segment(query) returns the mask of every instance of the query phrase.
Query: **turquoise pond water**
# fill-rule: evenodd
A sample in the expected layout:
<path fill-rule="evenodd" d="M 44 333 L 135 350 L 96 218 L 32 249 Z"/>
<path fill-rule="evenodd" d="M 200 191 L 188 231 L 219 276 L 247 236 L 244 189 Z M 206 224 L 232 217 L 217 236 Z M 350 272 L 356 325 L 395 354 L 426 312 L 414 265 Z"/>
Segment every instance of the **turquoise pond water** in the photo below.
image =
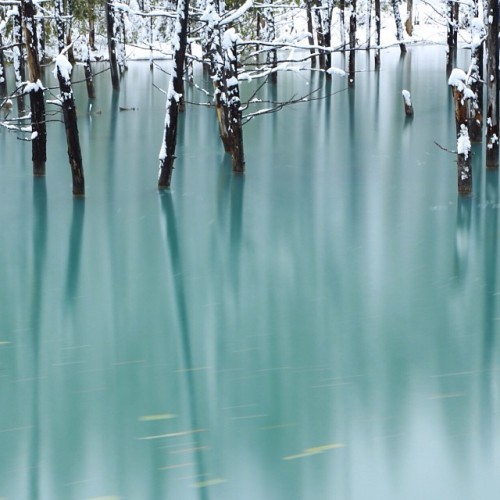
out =
<path fill-rule="evenodd" d="M 1 500 L 162 500 L 496 500 L 500 489 L 499 216 L 500 204 L 498 172 L 485 172 L 481 146 L 474 149 L 474 194 L 466 199 L 457 197 L 455 157 L 433 143 L 454 149 L 453 107 L 447 83 L 444 47 L 412 47 L 404 60 L 395 49 L 383 53 L 381 72 L 374 72 L 369 55 L 359 52 L 356 90 L 347 92 L 342 78 L 327 83 L 319 73 L 281 73 L 277 88 L 264 88 L 260 98 L 284 100 L 319 88 L 318 95 L 336 94 L 253 120 L 244 128 L 247 174 L 235 177 L 220 145 L 213 109 L 191 105 L 182 119 L 172 189 L 159 194 L 155 187 L 166 97 L 151 84 L 166 88 L 168 76 L 145 63 L 131 61 L 119 95 L 111 92 L 108 72 L 96 77 L 97 97 L 90 114 L 84 86 L 75 86 L 87 187 L 86 199 L 73 199 L 63 125 L 50 122 L 46 179 L 32 179 L 30 145 L 4 129 L 0 131 L 0 492 Z M 402 88 L 412 92 L 416 116 L 410 121 L 404 118 Z M 189 89 L 188 100 L 207 100 L 199 90 Z M 243 96 L 251 96 L 255 83 L 242 85 Z M 469 53 L 459 55 L 464 68 Z"/>

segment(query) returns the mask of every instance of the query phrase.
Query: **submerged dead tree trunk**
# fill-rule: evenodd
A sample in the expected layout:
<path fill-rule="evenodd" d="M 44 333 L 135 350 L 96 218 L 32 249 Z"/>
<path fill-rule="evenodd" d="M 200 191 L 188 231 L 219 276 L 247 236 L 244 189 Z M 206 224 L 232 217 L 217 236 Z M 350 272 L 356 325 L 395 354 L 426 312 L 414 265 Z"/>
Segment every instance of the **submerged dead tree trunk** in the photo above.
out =
<path fill-rule="evenodd" d="M 401 54 L 406 54 L 406 46 L 404 42 L 403 26 L 399 9 L 398 0 L 391 0 L 393 9 L 396 27 L 396 37 L 399 43 L 400 47 Z"/>
<path fill-rule="evenodd" d="M 307 26 L 309 43 L 311 46 L 314 45 L 314 36 L 313 13 L 312 15 L 313 1 L 311 0 L 305 0 L 306 11 L 307 19 Z M 311 47 L 310 49 L 311 61 L 311 67 L 314 68 L 316 67 L 315 49 Z"/>
<path fill-rule="evenodd" d="M 447 66 L 450 71 L 454 67 L 456 60 L 457 49 L 458 33 L 458 2 L 455 0 L 447 0 L 447 44 L 448 48 L 447 57 Z"/>
<path fill-rule="evenodd" d="M 93 73 L 91 64 L 90 49 L 89 45 L 84 45 L 82 52 L 82 58 L 84 66 L 84 72 L 86 81 L 87 93 L 89 99 L 95 99 L 95 89 L 93 79 Z"/>
<path fill-rule="evenodd" d="M 263 37 L 264 41 L 270 42 L 274 42 L 276 37 L 276 33 L 274 15 L 272 9 L 272 0 L 265 0 L 265 7 L 263 11 L 263 15 L 265 22 Z M 272 70 L 270 77 L 270 83 L 277 83 L 277 48 L 270 48 L 267 53 L 267 64 L 271 66 Z"/>
<path fill-rule="evenodd" d="M 498 23 L 499 19 L 498 12 L 498 0 L 488 0 L 488 19 L 486 47 L 487 49 L 487 73 L 486 77 L 487 89 L 487 116 L 486 139 L 487 143 L 486 152 L 486 166 L 492 168 L 498 168 L 499 142 L 499 116 L 498 95 L 499 89 L 498 85 L 499 73 L 499 60 Z"/>
<path fill-rule="evenodd" d="M 6 97 L 8 94 L 6 78 L 5 69 L 5 63 L 4 50 L 0 48 L 0 98 Z M 3 45 L 3 38 L 1 32 L 0 34 L 0 47 L 4 46 Z"/>
<path fill-rule="evenodd" d="M 13 54 L 13 62 L 17 94 L 17 100 L 18 114 L 20 115 L 24 113 L 25 109 L 24 95 L 21 88 L 26 79 L 25 76 L 25 66 L 23 52 L 22 20 L 22 13 L 20 7 L 14 5 L 13 10 L 13 37 L 14 41 Z"/>
<path fill-rule="evenodd" d="M 164 135 L 159 156 L 160 163 L 159 170 L 158 189 L 170 188 L 174 161 L 177 137 L 177 130 L 179 110 L 181 104 L 183 87 L 182 82 L 187 42 L 189 0 L 178 0 L 176 15 L 176 25 L 172 45 L 175 49 L 172 72 L 167 93 L 166 111 Z"/>
<path fill-rule="evenodd" d="M 469 139 L 468 122 L 467 100 L 473 96 L 472 92 L 467 86 L 467 76 L 464 71 L 455 68 L 452 72 L 449 79 L 449 84 L 452 88 L 455 107 L 455 116 L 457 136 L 457 168 L 458 190 L 459 194 L 466 195 L 472 192 L 471 144 Z"/>
<path fill-rule="evenodd" d="M 375 15 L 376 37 L 375 63 L 375 67 L 379 69 L 381 62 L 380 52 L 381 36 L 381 9 L 380 0 L 375 0 Z"/>
<path fill-rule="evenodd" d="M 350 16 L 349 39 L 349 47 L 348 72 L 348 86 L 352 88 L 355 84 L 355 65 L 356 57 L 355 59 L 356 37 L 357 24 L 356 13 L 356 0 L 350 0 L 351 8 Z"/>
<path fill-rule="evenodd" d="M 40 79 L 41 75 L 40 64 L 37 49 L 38 45 L 36 27 L 34 19 L 35 13 L 35 6 L 33 0 L 22 0 L 21 4 L 28 62 L 31 83 L 29 83 L 23 91 L 29 92 L 31 109 L 32 143 L 32 150 L 33 172 L 34 176 L 44 176 L 46 163 L 46 144 L 47 140 L 46 127 L 46 120 L 44 94 L 44 89 Z"/>
<path fill-rule="evenodd" d="M 64 50 L 65 46 L 65 32 L 64 9 L 64 5 L 63 0 L 55 0 L 55 16 L 57 35 L 57 39 L 58 53 L 60 53 Z"/>
<path fill-rule="evenodd" d="M 237 43 L 239 39 L 233 27 L 225 31 L 223 42 L 223 46 L 225 50 L 225 61 L 224 76 L 226 91 L 226 95 L 221 98 L 225 113 L 227 136 L 229 149 L 232 159 L 232 168 L 234 173 L 244 173 L 245 167 L 245 163 L 243 143 L 242 116 L 238 77 L 237 72 Z"/>
<path fill-rule="evenodd" d="M 85 193 L 85 187 L 83 165 L 78 130 L 76 110 L 71 82 L 71 78 L 72 66 L 64 54 L 59 54 L 56 59 L 56 72 L 60 87 L 61 97 L 68 151 L 68 156 L 72 174 L 73 188 L 73 195 L 82 197 Z"/>
<path fill-rule="evenodd" d="M 119 91 L 120 87 L 119 74 L 117 62 L 117 41 L 115 37 L 115 21 L 113 0 L 107 0 L 105 3 L 105 12 L 107 31 L 107 36 L 108 48 L 112 86 L 115 91 Z"/>
<path fill-rule="evenodd" d="M 472 142 L 482 142 L 483 112 L 483 41 L 485 34 L 483 22 L 480 18 L 476 17 L 472 19 L 471 26 L 472 35 L 471 50 L 470 86 L 475 96 L 470 108 L 470 137 Z"/>

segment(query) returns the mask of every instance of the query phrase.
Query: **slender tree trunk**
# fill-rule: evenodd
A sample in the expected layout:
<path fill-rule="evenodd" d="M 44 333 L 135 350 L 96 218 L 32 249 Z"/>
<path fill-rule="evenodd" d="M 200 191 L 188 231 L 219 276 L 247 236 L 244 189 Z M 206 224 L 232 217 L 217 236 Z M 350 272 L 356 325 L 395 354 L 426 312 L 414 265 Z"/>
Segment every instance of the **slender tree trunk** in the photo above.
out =
<path fill-rule="evenodd" d="M 93 79 L 93 73 L 91 63 L 90 51 L 90 47 L 88 45 L 84 47 L 82 57 L 83 58 L 84 68 L 88 98 L 93 100 L 95 97 L 95 89 Z"/>
<path fill-rule="evenodd" d="M 6 97 L 8 94 L 6 78 L 5 69 L 5 63 L 4 50 L 0 48 L 0 98 Z M 3 38 L 0 33 L 0 46 L 3 46 Z"/>
<path fill-rule="evenodd" d="M 71 82 L 71 65 L 64 55 L 60 54 L 56 59 L 57 76 L 60 88 L 68 151 L 68 157 L 72 173 L 73 187 L 73 195 L 82 197 L 85 193 L 85 186 L 83 164 L 79 138 L 76 110 Z"/>
<path fill-rule="evenodd" d="M 348 64 L 349 68 L 348 73 L 348 86 L 352 88 L 355 84 L 355 74 L 356 52 L 355 50 L 356 46 L 356 32 L 357 28 L 356 9 L 356 0 L 350 0 L 351 6 L 350 19 L 349 42 L 349 57 Z"/>
<path fill-rule="evenodd" d="M 314 30 L 312 10 L 313 4 L 313 0 L 306 0 L 307 25 L 309 36 L 309 42 L 311 46 L 314 45 Z M 316 67 L 315 49 L 311 47 L 310 49 L 311 59 L 311 67 L 314 68 Z"/>
<path fill-rule="evenodd" d="M 243 143 L 242 118 L 241 104 L 239 90 L 239 85 L 237 75 L 237 43 L 236 38 L 233 33 L 235 29 L 231 29 L 227 31 L 225 36 L 227 41 L 229 31 L 233 39 L 233 43 L 232 48 L 227 49 L 226 57 L 225 78 L 227 90 L 225 103 L 226 109 L 227 127 L 230 150 L 232 158 L 232 168 L 234 173 L 244 173 L 245 167 L 245 163 Z M 226 41 L 225 46 L 229 45 Z"/>
<path fill-rule="evenodd" d="M 395 19 L 396 27 L 396 36 L 400 46 L 401 54 L 406 54 L 406 46 L 404 42 L 403 26 L 399 9 L 398 0 L 391 0 Z"/>
<path fill-rule="evenodd" d="M 321 47 L 325 46 L 321 8 L 324 6 L 322 0 L 315 0 L 316 7 L 315 11 L 316 31 L 317 45 Z M 325 52 L 322 50 L 320 50 L 318 58 L 319 58 L 319 69 L 325 69 Z"/>
<path fill-rule="evenodd" d="M 46 156 L 46 143 L 47 139 L 44 94 L 43 86 L 40 79 L 41 75 L 40 64 L 37 49 L 38 45 L 36 28 L 34 20 L 35 12 L 35 6 L 32 0 L 22 0 L 21 5 L 22 11 L 27 54 L 31 85 L 30 92 L 32 139 L 32 150 L 33 172 L 34 176 L 41 176 L 45 175 Z"/>
<path fill-rule="evenodd" d="M 116 91 L 120 91 L 120 85 L 117 61 L 117 42 L 115 36 L 115 20 L 113 4 L 113 0 L 105 0 L 105 12 L 107 28 L 107 32 L 108 48 L 110 64 L 111 77 L 113 89 Z"/>
<path fill-rule="evenodd" d="M 72 0 L 66 0 L 66 14 L 68 18 L 66 34 L 66 44 L 69 48 L 68 49 L 68 59 L 70 63 L 74 65 L 76 61 L 74 53 L 74 49 L 72 43 Z"/>
<path fill-rule="evenodd" d="M 64 7 L 63 0 L 55 0 L 55 14 L 57 34 L 58 48 L 58 53 L 60 53 L 64 50 L 65 46 L 65 32 L 64 11 Z"/>
<path fill-rule="evenodd" d="M 455 107 L 455 116 L 457 136 L 457 176 L 458 190 L 459 194 L 466 195 L 472 193 L 472 181 L 471 146 L 469 138 L 468 123 L 468 113 L 467 109 L 468 89 L 466 84 L 467 76 L 462 70 L 454 69 L 450 76 L 449 83 L 452 88 Z"/>
<path fill-rule="evenodd" d="M 486 166 L 492 168 L 498 168 L 499 157 L 499 109 L 498 104 L 499 54 L 498 31 L 498 0 L 489 0 L 488 5 L 488 15 L 489 23 L 487 29 L 487 73 L 486 77 L 487 89 L 487 123 L 486 138 L 487 142 L 486 153 Z"/>
<path fill-rule="evenodd" d="M 375 14 L 376 36 L 376 40 L 375 61 L 375 67 L 379 69 L 381 62 L 380 50 L 381 38 L 381 11 L 380 0 L 375 0 Z"/>
<path fill-rule="evenodd" d="M 160 163 L 159 170 L 158 189 L 170 188 L 176 147 L 179 109 L 182 103 L 182 97 L 183 87 L 182 82 L 187 42 L 188 17 L 189 7 L 189 0 L 178 0 L 176 13 L 177 19 L 175 32 L 173 42 L 175 49 L 173 66 L 167 94 L 166 112 L 165 123 L 164 136 L 159 157 Z"/>
<path fill-rule="evenodd" d="M 478 17 L 474 17 L 471 22 L 472 41 L 471 46 L 471 69 L 470 73 L 471 89 L 475 96 L 470 108 L 470 123 L 469 127 L 471 142 L 482 142 L 483 112 L 483 50 L 483 45 L 482 40 L 484 36 L 484 26 L 482 22 Z"/>
<path fill-rule="evenodd" d="M 264 41 L 270 42 L 274 42 L 276 37 L 275 23 L 274 16 L 272 9 L 272 0 L 266 0 L 266 7 L 263 11 L 263 16 L 265 20 L 264 34 Z M 268 49 L 267 56 L 267 63 L 272 67 L 272 72 L 270 75 L 270 83 L 277 83 L 277 50 L 273 48 Z"/>
<path fill-rule="evenodd" d="M 18 114 L 21 115 L 25 112 L 25 108 L 24 95 L 21 89 L 22 84 L 26 80 L 25 73 L 25 66 L 23 52 L 22 20 L 22 14 L 21 9 L 17 6 L 12 8 L 15 13 L 13 17 L 13 32 L 14 44 L 13 51 L 13 61 L 16 85 L 17 93 L 17 100 Z"/>
<path fill-rule="evenodd" d="M 37 28 L 38 46 L 39 58 L 41 63 L 44 63 L 46 61 L 45 42 L 46 36 L 45 21 L 43 16 L 37 17 Z"/>
<path fill-rule="evenodd" d="M 366 16 L 366 48 L 368 51 L 371 47 L 371 40 L 372 18 L 372 5 L 373 1 L 372 0 L 368 0 L 367 2 L 366 9 L 367 9 Z"/>
<path fill-rule="evenodd" d="M 407 18 L 405 22 L 405 27 L 406 31 L 409 36 L 412 36 L 413 32 L 413 0 L 407 0 Z"/>
<path fill-rule="evenodd" d="M 448 19 L 447 32 L 447 44 L 448 48 L 447 57 L 447 65 L 449 71 L 455 66 L 456 56 L 456 38 L 455 34 L 457 26 L 455 16 L 455 0 L 447 0 L 447 15 Z"/>
<path fill-rule="evenodd" d="M 88 38 L 89 45 L 91 50 L 95 50 L 95 22 L 92 16 L 89 20 L 89 40 Z"/>

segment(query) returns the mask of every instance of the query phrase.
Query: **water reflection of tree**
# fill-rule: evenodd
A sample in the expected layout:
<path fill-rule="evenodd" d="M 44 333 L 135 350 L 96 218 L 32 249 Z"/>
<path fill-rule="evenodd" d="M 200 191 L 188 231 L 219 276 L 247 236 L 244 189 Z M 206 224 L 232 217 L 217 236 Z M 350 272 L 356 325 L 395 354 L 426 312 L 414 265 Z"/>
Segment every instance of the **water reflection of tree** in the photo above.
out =
<path fill-rule="evenodd" d="M 183 262 L 175 214 L 175 210 L 170 193 L 166 192 L 160 196 L 161 204 L 166 230 L 166 246 L 169 250 L 171 275 L 174 283 L 174 299 L 177 306 L 179 326 L 179 337 L 185 382 L 186 396 L 188 402 L 191 427 L 194 431 L 200 429 L 200 421 L 196 385 L 193 372 L 194 365 L 191 344 L 191 336 L 187 294 L 185 288 L 185 275 L 183 267 Z M 196 474 L 201 482 L 207 470 L 203 454 L 202 439 L 199 433 L 193 432 L 193 444 Z M 209 496 L 207 488 L 199 488 L 199 496 L 200 500 L 208 500 Z"/>
<path fill-rule="evenodd" d="M 45 282 L 45 272 L 47 245 L 48 224 L 47 207 L 47 196 L 45 178 L 39 178 L 33 183 L 33 208 L 34 218 L 32 247 L 33 253 L 33 291 L 31 309 L 32 353 L 33 390 L 32 405 L 32 430 L 29 463 L 28 469 L 30 477 L 29 491 L 31 500 L 40 499 L 40 468 L 41 464 L 40 441 L 41 412 L 40 387 L 41 372 L 40 359 L 40 345 L 42 341 L 43 325 L 43 302 Z"/>

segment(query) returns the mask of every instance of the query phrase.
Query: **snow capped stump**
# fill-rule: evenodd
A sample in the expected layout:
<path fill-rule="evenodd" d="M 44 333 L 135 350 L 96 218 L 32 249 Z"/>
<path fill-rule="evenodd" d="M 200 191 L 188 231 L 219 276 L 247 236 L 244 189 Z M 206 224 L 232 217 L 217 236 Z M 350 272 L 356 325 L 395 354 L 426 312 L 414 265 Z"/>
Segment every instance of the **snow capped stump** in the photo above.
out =
<path fill-rule="evenodd" d="M 450 75 L 448 83 L 452 88 L 455 106 L 455 115 L 457 135 L 457 162 L 458 190 L 459 194 L 466 195 L 472 193 L 471 145 L 469 135 L 467 107 L 467 100 L 474 97 L 474 94 L 468 86 L 468 79 L 466 73 L 462 70 L 455 68 Z"/>
<path fill-rule="evenodd" d="M 411 99 L 411 95 L 409 91 L 407 90 L 402 90 L 402 94 L 404 103 L 404 107 L 406 116 L 409 117 L 413 116 L 414 112 Z"/>

